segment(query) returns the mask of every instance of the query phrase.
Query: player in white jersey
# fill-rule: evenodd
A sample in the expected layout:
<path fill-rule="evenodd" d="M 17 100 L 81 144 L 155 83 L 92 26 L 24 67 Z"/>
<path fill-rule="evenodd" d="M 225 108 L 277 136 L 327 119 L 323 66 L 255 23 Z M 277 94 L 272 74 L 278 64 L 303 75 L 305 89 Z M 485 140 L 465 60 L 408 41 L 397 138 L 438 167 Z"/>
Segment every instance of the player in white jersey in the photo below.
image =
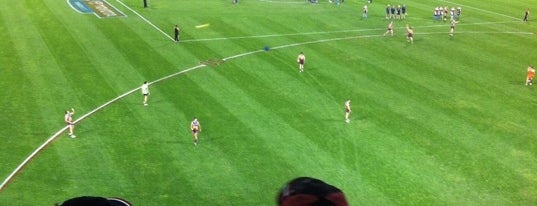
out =
<path fill-rule="evenodd" d="M 201 130 L 201 126 L 197 118 L 195 116 L 193 120 L 191 123 L 190 128 L 193 134 L 194 140 L 194 145 L 197 145 L 198 141 L 198 134 Z"/>
<path fill-rule="evenodd" d="M 350 103 L 351 101 L 350 100 L 346 100 L 345 103 L 345 122 L 347 123 L 351 122 L 350 121 L 349 117 L 351 112 Z"/>
<path fill-rule="evenodd" d="M 141 91 L 143 96 L 144 96 L 144 98 L 143 102 L 144 106 L 147 106 L 148 97 L 150 94 L 149 90 L 148 83 L 146 80 L 141 87 Z"/>
<path fill-rule="evenodd" d="M 69 110 L 66 110 L 65 112 L 64 121 L 65 121 L 68 127 L 69 131 L 68 135 L 72 138 L 73 138 L 77 137 L 74 134 L 74 123 L 72 117 L 73 116 L 75 112 L 74 108 L 71 108 L 70 112 Z"/>
<path fill-rule="evenodd" d="M 363 15 L 362 17 L 365 21 L 368 17 L 368 9 L 367 5 L 364 5 L 363 10 Z"/>
<path fill-rule="evenodd" d="M 456 23 L 455 19 L 451 19 L 450 28 L 450 37 L 453 37 L 454 35 L 454 29 L 456 25 L 457 21 Z"/>

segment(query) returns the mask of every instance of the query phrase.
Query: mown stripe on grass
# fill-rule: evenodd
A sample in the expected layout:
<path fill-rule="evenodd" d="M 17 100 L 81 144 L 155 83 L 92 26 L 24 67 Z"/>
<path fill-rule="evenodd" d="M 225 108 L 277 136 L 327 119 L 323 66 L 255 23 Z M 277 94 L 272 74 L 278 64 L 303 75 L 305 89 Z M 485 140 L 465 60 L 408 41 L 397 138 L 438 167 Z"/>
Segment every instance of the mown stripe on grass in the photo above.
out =
<path fill-rule="evenodd" d="M 263 94 L 268 92 L 271 90 L 266 90 L 261 88 L 268 88 L 272 87 L 269 85 L 265 85 L 256 87 L 251 84 L 258 84 L 263 82 L 263 81 L 253 77 L 247 77 L 249 76 L 244 77 L 244 74 L 241 74 L 241 76 L 236 76 L 239 75 L 238 73 L 232 74 L 225 73 L 228 75 L 238 79 L 244 79 L 244 78 L 253 80 L 250 82 L 256 82 L 254 83 L 248 83 L 248 90 L 253 90 L 253 91 L 257 90 L 257 92 L 253 92 L 258 96 L 260 95 L 259 93 Z M 266 105 L 278 105 L 282 104 L 287 105 L 291 105 L 293 104 L 285 103 L 279 103 L 281 104 L 272 103 L 274 100 L 267 102 L 265 106 L 266 108 L 267 106 Z M 269 93 L 265 95 L 267 95 L 271 97 L 270 99 L 283 99 L 277 97 L 279 96 L 272 93 Z M 316 119 L 314 118 L 310 118 L 302 113 L 299 113 L 302 118 L 299 118 L 303 120 L 306 119 L 311 121 L 311 119 Z M 330 148 L 330 146 L 326 146 L 328 142 L 325 142 L 322 144 L 324 148 Z M 302 124 L 306 124 L 310 121 L 303 121 L 298 125 Z M 291 123 L 288 125 L 297 125 L 297 123 Z M 271 84 L 277 84 L 280 82 L 276 81 Z M 311 132 L 311 127 L 307 127 L 310 128 L 310 133 L 314 133 L 316 132 Z M 267 76 L 272 76 L 274 75 L 267 74 Z M 246 86 L 242 86 L 241 88 L 246 88 Z M 251 91 L 249 96 L 253 95 Z M 294 108 L 296 107 L 290 106 L 290 108 Z M 270 110 L 274 111 L 274 107 Z M 281 111 L 277 112 L 275 112 L 281 114 Z M 302 129 L 302 133 L 308 133 L 303 131 Z M 240 67 L 243 68 L 249 68 L 247 67 Z M 334 136 L 332 135 L 325 135 L 328 136 Z M 326 140 L 327 136 L 323 139 Z M 271 107 L 269 106 L 268 106 L 269 109 Z M 419 193 L 422 194 L 426 194 L 424 193 Z M 311 96 L 315 96 L 317 95 L 313 95 Z M 398 199 L 396 198 L 394 197 L 394 199 Z M 263 97 L 260 98 L 263 99 Z M 257 96 L 256 99 L 258 98 Z M 266 101 L 268 100 L 263 100 Z M 311 136 L 310 139 L 312 138 Z"/>
<path fill-rule="evenodd" d="M 34 77 L 29 72 L 35 65 L 31 64 L 32 58 L 39 43 L 39 38 L 30 38 L 36 34 L 33 24 L 28 20 L 28 16 L 25 12 L 13 13 L 7 11 L 18 11 L 23 7 L 19 1 L 4 6 L 0 8 L 0 44 L 0 61 L 2 65 L 2 73 L 0 76 L 0 83 L 2 98 L 0 102 L 3 106 L 2 113 L 0 120 L 7 129 L 2 129 L 0 132 L 3 142 L 0 147 L 0 151 L 4 151 L 0 157 L 3 161 L 0 174 L 5 175 L 9 174 L 9 168 L 15 168 L 20 160 L 16 157 L 23 157 L 35 148 L 29 145 L 37 145 L 41 141 L 33 137 L 37 136 L 48 135 L 40 130 L 50 126 L 34 123 L 31 119 L 38 118 L 42 108 L 41 101 L 33 101 L 41 98 L 41 94 L 33 86 L 42 82 L 33 83 Z M 20 103 L 25 103 L 25 107 L 20 107 Z M 22 31 L 29 36 L 20 35 Z M 12 20 L 17 18 L 17 22 Z"/>
<path fill-rule="evenodd" d="M 300 166 L 299 170 L 306 174 L 314 176 L 322 175 L 321 170 L 325 172 L 335 170 L 332 177 L 326 177 L 329 179 L 334 179 L 339 182 L 352 176 L 353 183 L 363 185 L 367 184 L 361 181 L 359 175 L 338 163 L 338 160 L 326 157 L 332 156 L 316 143 L 311 141 L 308 133 L 296 130 L 293 125 L 286 123 L 282 119 L 281 113 L 275 113 L 271 108 L 264 105 L 278 105 L 273 102 L 274 97 L 269 97 L 262 94 L 271 90 L 259 90 L 255 93 L 246 90 L 237 81 L 242 78 L 234 74 L 226 74 L 224 78 L 229 78 L 228 82 L 220 78 L 211 81 L 227 85 L 226 91 L 218 90 L 211 91 L 212 96 L 219 101 L 229 101 L 238 102 L 235 104 L 221 104 L 228 105 L 228 110 L 237 115 L 237 118 L 249 129 L 255 132 L 258 136 L 253 138 L 260 138 L 264 140 L 263 145 L 272 151 L 276 151 L 281 154 L 281 161 L 285 161 L 296 167 Z M 249 85 L 250 89 L 261 88 L 264 86 L 257 86 Z M 311 119 L 301 118 L 304 123 L 312 121 Z M 336 141 L 326 136 L 325 141 Z M 260 84 L 254 79 L 251 84 Z M 382 194 L 377 193 L 371 195 L 378 196 L 382 196 Z M 208 90 L 212 90 L 207 85 L 203 85 Z M 251 115 L 261 117 L 251 119 Z M 301 110 L 297 110 L 297 114 L 301 115 Z M 243 120 L 249 119 L 251 120 L 247 122 Z"/>
<path fill-rule="evenodd" d="M 386 78 L 389 79 L 403 79 L 404 81 L 405 77 L 401 78 L 402 77 L 397 77 L 395 78 Z M 430 92 L 426 92 L 426 94 L 431 94 L 433 93 L 431 90 Z M 416 105 L 415 101 L 414 103 L 408 105 Z M 467 81 L 471 81 L 470 77 L 468 80 L 464 80 Z M 415 94 L 420 93 L 424 93 L 422 92 L 418 92 Z M 400 74 L 404 74 L 404 72 L 402 73 L 397 73 Z M 403 93 L 407 93 L 409 92 L 404 92 L 403 90 Z M 337 82 L 335 81 L 330 81 L 333 82 Z M 418 84 L 422 84 L 420 83 L 418 82 Z M 403 85 L 407 85 L 405 84 L 403 83 Z M 434 113 L 436 112 L 432 112 L 430 113 Z M 414 93 L 413 91 L 412 93 Z"/>
<path fill-rule="evenodd" d="M 112 89 L 105 84 L 95 84 L 95 82 L 103 78 L 93 65 L 91 60 L 86 57 L 84 49 L 77 42 L 77 38 L 71 34 L 67 28 L 63 25 L 61 20 L 53 14 L 52 10 L 46 6 L 44 2 L 39 2 L 43 5 L 36 7 L 35 2 L 27 2 L 27 10 L 34 14 L 30 16 L 35 23 L 42 39 L 46 46 L 48 51 L 53 58 L 49 61 L 55 63 L 56 75 L 65 77 L 65 86 L 77 84 L 86 86 L 81 87 L 73 92 L 71 97 L 73 105 L 66 105 L 67 108 L 72 107 L 78 103 L 77 99 L 85 99 L 85 103 L 90 104 L 100 102 L 104 99 L 97 98 L 105 95 L 106 91 L 110 91 Z M 51 68 L 44 68 L 45 71 L 53 69 Z M 83 91 L 81 88 L 86 88 Z"/>
<path fill-rule="evenodd" d="M 219 185 L 214 188 L 204 188 L 208 186 L 201 185 L 194 189 L 205 195 L 202 191 L 228 187 L 239 187 L 232 190 L 238 191 L 238 195 L 243 196 L 241 185 L 262 185 L 262 188 L 276 188 L 281 185 L 274 185 L 275 181 L 271 179 L 250 179 L 244 177 L 261 177 L 274 175 L 279 176 L 285 175 L 289 172 L 295 173 L 294 165 L 290 165 L 280 161 L 280 155 L 266 148 L 265 145 L 249 125 L 243 124 L 244 111 L 237 111 L 234 107 L 242 107 L 231 102 L 240 102 L 228 91 L 223 91 L 220 85 L 225 84 L 213 75 L 213 71 L 205 70 L 203 75 L 189 76 L 180 80 L 180 84 L 173 83 L 177 89 L 187 90 L 190 95 L 180 96 L 168 94 L 172 98 L 181 98 L 181 102 L 176 100 L 177 108 L 196 108 L 203 102 L 204 107 L 197 111 L 181 111 L 199 117 L 204 129 L 200 135 L 200 143 L 197 148 L 192 145 L 190 132 L 182 130 L 178 137 L 185 140 L 179 146 L 183 151 L 187 151 L 185 155 L 190 156 L 194 159 L 199 159 L 198 155 L 209 157 L 200 161 L 203 167 L 198 169 L 192 168 L 187 170 L 193 170 L 189 176 L 193 176 L 191 181 L 201 180 L 213 182 L 207 178 L 227 177 L 224 181 L 228 182 L 227 186 Z M 256 205 L 268 201 L 273 197 L 265 197 L 252 200 Z M 224 107 L 223 103 L 217 99 L 223 99 L 226 105 L 234 105 L 230 108 Z M 210 173 L 204 173 L 196 174 L 199 169 Z M 205 168 L 206 164 L 216 164 L 209 168 Z M 257 160 L 265 158 L 269 161 L 258 162 Z M 268 191 L 250 191 L 256 193 L 265 193 Z M 188 126 L 189 120 L 184 121 L 184 127 Z M 223 140 L 233 144 L 221 144 Z M 182 89 L 180 85 L 190 85 Z M 213 199 L 217 197 L 207 197 L 203 199 Z M 213 170 L 222 169 L 226 169 L 218 172 Z M 229 197 L 222 197 L 225 201 Z M 211 160 L 210 157 L 219 157 Z M 238 138 L 242 136 L 251 138 Z M 223 159 L 221 164 L 219 159 Z M 233 168 L 228 167 L 232 164 Z M 205 178 L 206 174 L 210 176 Z M 221 95 L 227 96 L 222 98 Z"/>

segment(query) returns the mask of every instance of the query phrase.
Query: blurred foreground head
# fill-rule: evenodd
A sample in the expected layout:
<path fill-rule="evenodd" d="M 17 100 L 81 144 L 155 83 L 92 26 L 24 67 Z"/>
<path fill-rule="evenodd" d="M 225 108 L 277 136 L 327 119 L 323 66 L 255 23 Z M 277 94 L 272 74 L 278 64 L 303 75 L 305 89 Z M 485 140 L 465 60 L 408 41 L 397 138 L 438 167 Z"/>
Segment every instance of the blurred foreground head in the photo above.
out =
<path fill-rule="evenodd" d="M 277 200 L 279 206 L 349 206 L 342 191 L 334 186 L 328 184 L 320 180 L 308 177 L 299 177 L 288 182 L 281 190 L 278 195 Z"/>
<path fill-rule="evenodd" d="M 81 197 L 78 197 L 67 200 L 61 204 L 58 203 L 54 205 L 56 206 L 132 206 L 130 203 L 125 200 L 118 198 L 112 198 L 96 197 L 85 196 Z"/>

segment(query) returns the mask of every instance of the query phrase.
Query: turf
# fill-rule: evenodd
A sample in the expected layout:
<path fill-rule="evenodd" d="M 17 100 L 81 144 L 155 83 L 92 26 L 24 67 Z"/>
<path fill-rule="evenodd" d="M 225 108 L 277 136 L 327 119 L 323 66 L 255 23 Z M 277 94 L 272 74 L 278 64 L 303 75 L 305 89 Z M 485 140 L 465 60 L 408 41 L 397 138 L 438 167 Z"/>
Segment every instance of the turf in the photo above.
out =
<path fill-rule="evenodd" d="M 0 177 L 6 177 L 41 144 L 64 127 L 63 112 L 74 106 L 76 119 L 107 102 L 140 86 L 143 81 L 158 81 L 150 86 L 149 106 L 143 107 L 140 91 L 129 94 L 76 124 L 77 139 L 72 139 L 63 134 L 44 149 L 0 192 L 0 205 L 50 205 L 72 197 L 85 195 L 122 197 L 137 205 L 274 205 L 277 192 L 288 180 L 300 176 L 313 176 L 341 188 L 352 205 L 537 205 L 537 134 L 534 108 L 537 104 L 535 87 L 524 85 L 527 65 L 535 65 L 536 28 L 532 15 L 529 22 L 521 22 L 524 10 L 532 1 L 489 1 L 485 4 L 474 1 L 375 1 L 369 5 L 369 19 L 362 19 L 360 11 L 366 1 L 346 1 L 338 6 L 323 1 L 316 5 L 294 0 L 244 0 L 235 5 L 223 0 L 191 1 L 148 1 L 149 8 L 144 9 L 140 0 L 121 1 L 168 35 L 161 33 L 117 1 L 108 1 L 128 17 L 104 18 L 77 13 L 64 1 L 41 0 L 21 0 L 0 6 L 0 60 L 3 72 L 0 78 L 2 112 L 0 128 Z M 453 38 L 448 37 L 449 24 L 432 20 L 432 9 L 438 5 L 461 6 L 463 10 Z M 406 20 L 395 20 L 395 36 L 382 36 L 389 21 L 384 18 L 385 5 L 407 4 L 409 15 Z M 188 124 L 196 116 L 203 127 L 198 147 L 193 146 Z M 307 57 L 305 73 L 299 73 L 295 59 L 300 51 Z M 344 102 L 350 98 L 353 111 L 349 125 L 344 122 Z M 173 43 L 169 38 L 176 23 L 181 27 L 181 43 Z M 414 44 L 406 42 L 405 24 L 410 24 L 416 33 Z M 196 67 L 201 61 L 226 59 L 226 63 L 216 66 Z M 211 26 L 199 30 L 195 26 L 207 23 Z"/>

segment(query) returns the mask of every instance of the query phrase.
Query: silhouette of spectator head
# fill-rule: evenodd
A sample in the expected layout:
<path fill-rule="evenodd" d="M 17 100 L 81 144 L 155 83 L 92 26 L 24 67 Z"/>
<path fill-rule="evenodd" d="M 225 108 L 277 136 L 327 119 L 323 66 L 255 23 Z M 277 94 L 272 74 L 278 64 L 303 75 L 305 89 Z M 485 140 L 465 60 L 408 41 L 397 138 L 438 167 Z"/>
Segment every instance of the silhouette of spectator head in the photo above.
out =
<path fill-rule="evenodd" d="M 84 196 L 80 197 L 77 197 L 67 200 L 61 204 L 57 203 L 56 202 L 55 206 L 132 206 L 128 201 L 118 198 L 109 198 L 99 197 Z"/>
<path fill-rule="evenodd" d="M 281 190 L 278 195 L 277 200 L 279 206 L 348 206 L 346 199 L 342 191 L 336 187 L 328 184 L 320 180 L 314 178 L 308 177 L 299 177 L 288 182 Z"/>

